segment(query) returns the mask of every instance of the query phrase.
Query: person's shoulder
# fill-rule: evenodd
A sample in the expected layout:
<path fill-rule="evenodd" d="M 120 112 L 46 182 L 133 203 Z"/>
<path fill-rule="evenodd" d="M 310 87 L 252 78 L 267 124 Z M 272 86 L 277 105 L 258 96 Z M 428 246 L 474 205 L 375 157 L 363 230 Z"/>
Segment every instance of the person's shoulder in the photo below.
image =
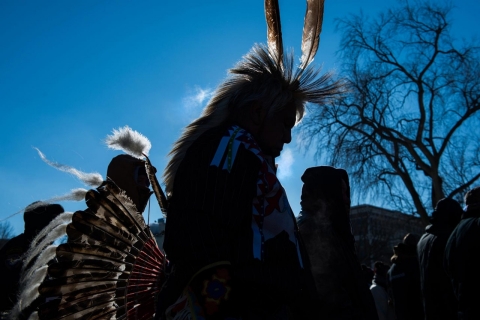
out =
<path fill-rule="evenodd" d="M 5 265 L 11 268 L 15 266 L 28 249 L 29 245 L 29 242 L 27 238 L 24 234 L 19 234 L 21 235 L 15 237 L 11 239 L 1 248 L 0 252 L 0 256 L 1 266 Z"/>
<path fill-rule="evenodd" d="M 199 160 L 205 156 L 208 158 L 212 156 L 216 151 L 226 135 L 226 131 L 228 128 L 228 126 L 223 125 L 211 128 L 200 134 L 191 144 L 185 152 L 185 156 L 184 161 L 188 159 L 197 163 Z"/>
<path fill-rule="evenodd" d="M 430 229 L 430 233 L 424 235 L 420 240 L 417 246 L 418 250 L 422 247 L 429 246 L 433 246 L 444 245 L 447 241 L 453 231 L 454 230 L 445 226 L 443 226 L 439 228 L 432 228 Z"/>
<path fill-rule="evenodd" d="M 247 136 L 250 134 L 243 129 L 237 126 L 229 124 L 225 124 L 223 125 L 211 128 L 202 133 L 195 141 L 192 145 L 192 149 L 201 149 L 210 147 L 211 148 L 217 148 L 218 146 L 225 145 L 225 146 L 230 145 L 236 144 L 237 145 L 246 139 L 242 139 L 243 136 Z"/>
<path fill-rule="evenodd" d="M 372 294 L 372 295 L 376 296 L 388 294 L 387 293 L 385 289 L 385 288 L 375 283 L 370 286 L 370 290 Z"/>
<path fill-rule="evenodd" d="M 189 149 L 183 161 L 183 165 L 190 167 L 193 165 L 198 166 L 207 165 L 210 167 L 215 167 L 228 172 L 250 172 L 255 175 L 258 171 L 261 163 L 259 154 L 260 153 L 252 136 L 245 130 L 238 126 L 230 124 L 211 128 L 203 133 L 192 145 Z"/>
<path fill-rule="evenodd" d="M 480 246 L 480 218 L 474 217 L 462 219 L 453 231 L 449 237 L 446 244 L 446 253 L 452 251 L 458 251 L 458 249 L 462 248 L 465 250 L 470 250 L 472 246 Z"/>
<path fill-rule="evenodd" d="M 461 234 L 473 232 L 474 233 L 478 232 L 480 228 L 480 218 L 476 217 L 472 217 L 470 218 L 462 219 L 458 224 L 452 233 L 453 234 Z"/>
<path fill-rule="evenodd" d="M 471 238 L 480 239 L 480 218 L 478 217 L 471 217 L 473 218 L 468 218 L 461 221 L 459 225 L 457 226 L 456 231 L 458 228 L 458 233 L 460 234 L 464 234 L 467 238 Z"/>
<path fill-rule="evenodd" d="M 258 145 L 252 135 L 248 131 L 237 125 L 230 125 L 217 128 L 215 131 L 211 131 L 211 134 L 217 137 L 221 137 L 219 141 L 217 138 L 216 142 L 218 146 L 217 152 L 221 151 L 232 158 L 232 160 L 239 157 L 249 157 L 260 158 L 262 153 Z"/>
<path fill-rule="evenodd" d="M 204 132 L 195 140 L 194 145 L 197 144 L 215 144 L 225 135 L 227 131 L 229 126 L 223 125 L 215 127 L 209 129 Z"/>
<path fill-rule="evenodd" d="M 9 240 L 4 245 L 1 249 L 0 251 L 2 255 L 5 254 L 9 254 L 13 252 L 16 252 L 22 249 L 23 250 L 26 246 L 28 249 L 29 242 L 26 236 L 23 233 Z"/>
<path fill-rule="evenodd" d="M 431 228 L 429 228 L 427 227 L 426 231 L 420 238 L 417 244 L 417 247 L 420 246 L 424 245 L 427 242 L 431 241 L 431 239 L 435 237 L 435 236 L 434 232 L 433 234 Z M 431 226 L 430 224 L 429 226 Z"/>

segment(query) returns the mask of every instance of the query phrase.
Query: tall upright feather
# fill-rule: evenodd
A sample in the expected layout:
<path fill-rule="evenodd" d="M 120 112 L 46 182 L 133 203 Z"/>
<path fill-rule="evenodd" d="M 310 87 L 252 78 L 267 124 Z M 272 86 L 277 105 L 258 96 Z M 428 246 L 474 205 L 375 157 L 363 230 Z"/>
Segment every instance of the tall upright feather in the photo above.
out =
<path fill-rule="evenodd" d="M 312 62 L 317 51 L 319 46 L 320 39 L 320 35 L 322 28 L 324 8 L 324 0 L 307 0 L 307 9 L 304 22 L 304 26 L 302 38 L 302 43 L 301 45 L 302 53 L 300 69 L 304 69 Z"/>
<path fill-rule="evenodd" d="M 275 59 L 281 66 L 283 61 L 283 44 L 281 28 L 280 15 L 278 0 L 265 0 L 265 12 L 267 27 L 267 41 L 269 50 L 275 57 Z"/>

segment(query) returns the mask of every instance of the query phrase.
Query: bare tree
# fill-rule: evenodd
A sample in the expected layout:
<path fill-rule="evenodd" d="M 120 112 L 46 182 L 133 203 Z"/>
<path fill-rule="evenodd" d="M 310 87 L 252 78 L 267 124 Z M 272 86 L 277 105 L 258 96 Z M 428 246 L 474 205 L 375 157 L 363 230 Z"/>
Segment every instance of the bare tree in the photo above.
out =
<path fill-rule="evenodd" d="M 332 105 L 310 110 L 311 116 L 306 118 L 301 128 L 305 137 L 306 147 L 315 142 L 317 153 L 332 165 L 340 166 L 348 169 L 354 182 L 371 196 L 386 199 L 393 209 L 420 215 L 424 223 L 429 222 L 427 213 L 441 198 L 448 197 L 460 198 L 464 191 L 480 178 L 480 128 L 479 124 L 480 96 L 480 49 L 472 42 L 460 42 L 451 35 L 451 23 L 450 18 L 452 6 L 447 3 L 418 1 L 403 1 L 400 6 L 381 14 L 375 19 L 368 18 L 360 14 L 338 21 L 338 28 L 342 33 L 340 52 L 343 74 L 351 89 L 341 100 Z M 327 155 L 323 154 L 326 149 L 332 151 Z"/>
<path fill-rule="evenodd" d="M 14 235 L 14 230 L 12 225 L 7 221 L 3 222 L 0 222 L 0 239 L 9 239 L 13 237 Z"/>
<path fill-rule="evenodd" d="M 14 230 L 11 224 L 7 221 L 3 222 L 0 222 L 0 250 L 8 240 L 14 236 Z"/>

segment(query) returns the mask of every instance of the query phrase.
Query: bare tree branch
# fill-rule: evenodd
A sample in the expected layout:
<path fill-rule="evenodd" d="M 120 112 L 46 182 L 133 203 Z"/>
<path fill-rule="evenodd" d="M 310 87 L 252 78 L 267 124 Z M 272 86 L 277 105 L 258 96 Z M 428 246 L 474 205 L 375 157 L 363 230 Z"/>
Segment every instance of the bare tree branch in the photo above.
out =
<path fill-rule="evenodd" d="M 392 208 L 404 211 L 408 207 L 428 223 L 428 213 L 440 199 L 446 196 L 458 198 L 462 192 L 479 181 L 480 162 L 479 153 L 480 129 L 474 129 L 480 118 L 480 52 L 478 44 L 471 42 L 459 46 L 457 40 L 450 34 L 451 24 L 450 19 L 451 5 L 447 2 L 403 1 L 401 5 L 381 14 L 375 19 L 359 15 L 337 21 L 337 28 L 342 34 L 340 53 L 342 60 L 342 76 L 349 80 L 350 91 L 340 100 L 329 106 L 309 107 L 310 116 L 304 120 L 300 128 L 306 142 L 304 146 L 315 145 L 318 155 L 331 164 L 348 169 L 355 184 L 367 193 L 384 196 L 386 202 L 398 206 Z"/>
<path fill-rule="evenodd" d="M 3 222 L 0 222 L 0 239 L 9 239 L 13 237 L 14 235 L 14 230 L 12 225 L 7 221 Z"/>

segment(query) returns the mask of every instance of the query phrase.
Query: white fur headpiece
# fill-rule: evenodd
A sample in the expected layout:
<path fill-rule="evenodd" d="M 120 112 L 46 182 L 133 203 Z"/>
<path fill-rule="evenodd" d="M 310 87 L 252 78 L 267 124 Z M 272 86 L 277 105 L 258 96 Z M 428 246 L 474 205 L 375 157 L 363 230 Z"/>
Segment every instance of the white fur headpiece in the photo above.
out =
<path fill-rule="evenodd" d="M 117 130 L 113 129 L 113 135 L 108 135 L 105 141 L 108 147 L 115 150 L 121 150 L 132 156 L 142 159 L 144 155 L 148 156 L 148 154 L 151 148 L 151 143 L 147 137 L 136 131 L 127 126 L 122 127 Z"/>

